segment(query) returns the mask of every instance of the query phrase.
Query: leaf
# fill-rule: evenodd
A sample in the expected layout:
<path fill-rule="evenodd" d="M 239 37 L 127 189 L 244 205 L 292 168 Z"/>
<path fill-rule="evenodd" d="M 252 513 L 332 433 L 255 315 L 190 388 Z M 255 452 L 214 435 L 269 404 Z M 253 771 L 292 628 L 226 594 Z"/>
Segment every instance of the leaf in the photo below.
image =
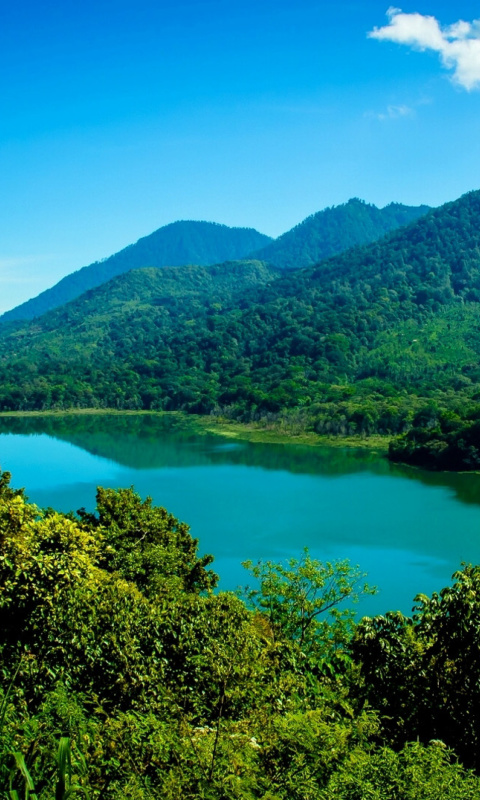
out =
<path fill-rule="evenodd" d="M 71 783 L 71 752 L 70 739 L 67 737 L 61 737 L 59 745 L 57 755 L 58 776 L 55 796 L 56 800 L 66 800 L 67 779 L 69 786 Z"/>
<path fill-rule="evenodd" d="M 33 796 L 29 793 L 35 791 L 34 783 L 28 770 L 22 753 L 17 751 L 12 753 L 11 756 L 14 762 L 14 766 L 10 772 L 10 789 L 11 789 L 14 777 L 17 772 L 21 774 L 26 786 L 26 796 Z"/>

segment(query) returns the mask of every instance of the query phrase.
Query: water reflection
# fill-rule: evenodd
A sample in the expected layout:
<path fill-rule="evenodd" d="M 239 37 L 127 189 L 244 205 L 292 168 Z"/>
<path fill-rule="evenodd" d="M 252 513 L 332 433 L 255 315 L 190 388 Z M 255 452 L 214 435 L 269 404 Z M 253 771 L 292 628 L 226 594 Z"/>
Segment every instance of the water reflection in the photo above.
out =
<path fill-rule="evenodd" d="M 480 474 L 432 473 L 391 464 L 380 453 L 359 449 L 249 443 L 195 433 L 180 415 L 69 415 L 48 417 L 0 418 L 0 464 L 13 472 L 14 486 L 24 485 L 33 502 L 65 511 L 82 507 L 93 508 L 96 484 L 115 487 L 134 485 L 142 496 L 148 495 L 190 525 L 194 536 L 200 538 L 201 552 L 212 552 L 225 589 L 246 581 L 240 563 L 244 559 L 277 559 L 299 554 L 306 545 L 317 559 L 349 558 L 369 573 L 369 580 L 381 587 L 381 594 L 363 606 L 363 612 L 383 612 L 392 607 L 409 612 L 414 594 L 442 589 L 463 560 L 480 563 Z"/>
<path fill-rule="evenodd" d="M 352 448 L 253 443 L 246 441 L 227 441 L 218 435 L 204 434 L 192 430 L 187 420 L 179 415 L 101 415 L 90 414 L 35 417 L 0 417 L 0 433 L 31 435 L 45 434 L 59 440 L 71 443 L 90 453 L 135 470 L 193 467 L 215 465 L 239 465 L 277 471 L 285 470 L 291 473 L 334 477 L 366 472 L 379 476 L 403 477 L 433 487 L 447 488 L 463 503 L 480 504 L 480 476 L 476 473 L 431 472 L 391 463 L 378 451 Z"/>

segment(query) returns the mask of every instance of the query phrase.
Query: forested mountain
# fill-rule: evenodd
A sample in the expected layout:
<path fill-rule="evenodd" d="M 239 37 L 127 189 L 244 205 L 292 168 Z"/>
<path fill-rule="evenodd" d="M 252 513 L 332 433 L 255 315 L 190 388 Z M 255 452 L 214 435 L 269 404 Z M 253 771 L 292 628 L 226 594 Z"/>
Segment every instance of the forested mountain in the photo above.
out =
<path fill-rule="evenodd" d="M 392 203 L 381 209 L 354 197 L 345 204 L 326 209 L 310 216 L 298 225 L 258 251 L 255 257 L 282 268 L 295 268 L 311 266 L 322 260 L 342 252 L 356 245 L 371 243 L 392 230 L 411 223 L 430 210 L 428 206 L 411 207 L 396 203 Z"/>
<path fill-rule="evenodd" d="M 133 271 L 26 326 L 1 337 L 0 408 L 13 409 L 83 406 L 183 410 L 207 413 L 217 409 L 243 420 L 284 413 L 285 409 L 303 415 L 316 431 L 339 433 L 368 432 L 400 433 L 419 423 L 434 431 L 443 411 L 474 419 L 480 395 L 480 192 L 472 192 L 373 244 L 358 247 L 311 268 L 278 274 L 255 262 L 206 269 L 203 273 L 182 269 Z M 471 465 L 480 464 L 480 452 L 472 453 Z"/>
<path fill-rule="evenodd" d="M 3 358 L 19 358 L 28 353 L 28 358 L 59 357 L 66 362 L 89 357 L 114 358 L 116 349 L 123 341 L 123 346 L 136 348 L 135 340 L 153 327 L 161 336 L 180 326 L 193 327 L 207 311 L 220 312 L 226 302 L 229 309 L 250 287 L 266 283 L 276 278 L 281 272 L 256 261 L 235 261 L 206 267 L 194 266 L 155 268 L 151 267 L 130 271 L 84 294 L 72 301 L 15 330 L 12 334 L 0 333 L 0 341 L 4 343 Z"/>
<path fill-rule="evenodd" d="M 253 229 L 245 228 L 232 228 L 215 223 L 191 221 L 180 221 L 165 226 L 109 257 L 85 267 L 67 276 L 54 286 L 36 297 L 5 313 L 0 319 L 3 323 L 18 320 L 32 319 L 77 297 L 89 289 L 99 286 L 114 277 L 133 269 L 149 266 L 161 267 L 194 264 L 203 266 L 243 258 L 254 250 L 268 243 L 271 239 Z"/>
<path fill-rule="evenodd" d="M 113 255 L 70 274 L 46 291 L 0 316 L 0 324 L 20 320 L 33 319 L 130 270 L 150 266 L 156 267 L 190 265 L 205 266 L 244 258 L 253 253 L 253 258 L 283 267 L 302 267 L 316 263 L 322 259 L 345 250 L 354 245 L 374 241 L 389 231 L 406 224 L 429 210 L 426 205 L 415 208 L 393 203 L 381 210 L 354 198 L 344 205 L 328 209 L 313 215 L 275 241 L 253 229 L 243 228 L 232 228 L 214 223 L 189 221 L 179 221 L 163 227 Z"/>

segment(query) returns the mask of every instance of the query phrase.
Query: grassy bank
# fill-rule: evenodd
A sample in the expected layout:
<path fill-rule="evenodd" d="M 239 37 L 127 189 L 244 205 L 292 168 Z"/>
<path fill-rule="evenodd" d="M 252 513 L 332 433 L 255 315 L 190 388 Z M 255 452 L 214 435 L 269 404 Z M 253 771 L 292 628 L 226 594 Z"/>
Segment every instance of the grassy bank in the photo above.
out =
<path fill-rule="evenodd" d="M 272 427 L 267 428 L 251 423 L 239 423 L 220 418 L 204 417 L 196 418 L 199 428 L 212 433 L 235 439 L 276 444 L 295 444 L 313 446 L 359 447 L 387 451 L 390 437 L 378 435 L 364 436 L 331 436 L 321 435 L 308 431 L 297 431 Z"/>

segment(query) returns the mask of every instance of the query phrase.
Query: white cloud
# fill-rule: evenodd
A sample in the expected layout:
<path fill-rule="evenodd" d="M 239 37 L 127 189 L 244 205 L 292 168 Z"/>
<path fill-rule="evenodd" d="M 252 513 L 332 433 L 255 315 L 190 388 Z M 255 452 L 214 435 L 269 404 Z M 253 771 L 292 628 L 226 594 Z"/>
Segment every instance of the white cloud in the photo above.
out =
<path fill-rule="evenodd" d="M 365 116 L 368 116 L 380 120 L 396 119 L 411 116 L 415 113 L 413 108 L 406 105 L 388 105 L 386 110 L 383 112 L 370 112 Z"/>
<path fill-rule="evenodd" d="M 471 23 L 461 20 L 450 26 L 442 27 L 435 17 L 422 15 L 418 13 L 403 13 L 400 9 L 391 7 L 388 11 L 389 25 L 375 29 L 367 34 L 371 38 L 399 43 L 421 50 L 433 50 L 439 54 L 442 64 L 447 68 L 453 70 L 453 80 L 459 85 L 468 90 L 480 87 L 480 20 L 475 20 Z"/>

